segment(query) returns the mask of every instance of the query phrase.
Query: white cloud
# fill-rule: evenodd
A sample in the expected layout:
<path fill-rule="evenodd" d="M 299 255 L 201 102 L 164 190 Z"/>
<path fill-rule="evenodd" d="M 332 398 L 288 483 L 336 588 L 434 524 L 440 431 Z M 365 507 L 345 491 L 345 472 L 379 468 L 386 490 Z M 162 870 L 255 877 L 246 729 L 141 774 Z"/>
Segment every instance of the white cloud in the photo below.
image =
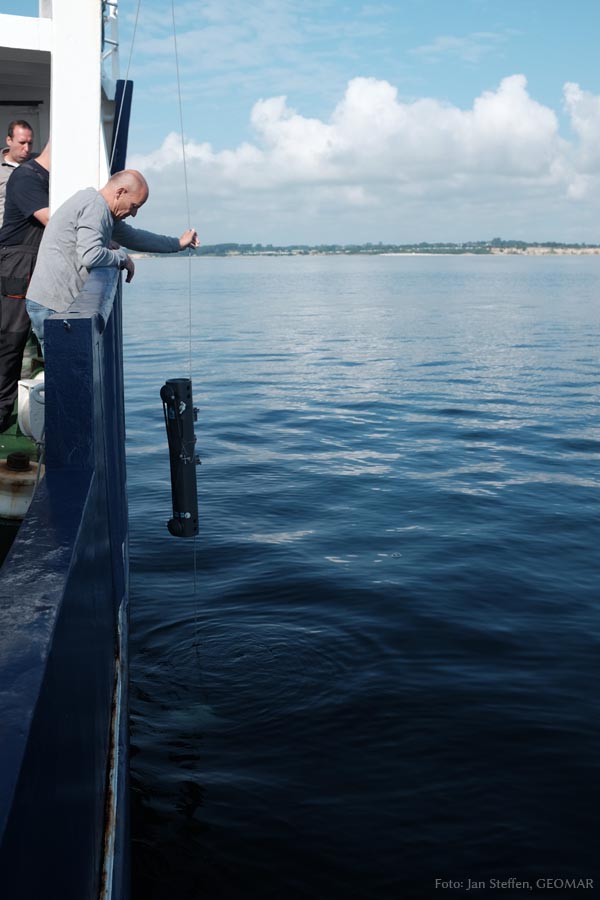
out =
<path fill-rule="evenodd" d="M 256 101 L 250 117 L 255 139 L 230 150 L 216 151 L 207 143 L 186 142 L 192 205 L 205 243 L 227 240 L 287 243 L 327 241 L 485 238 L 492 231 L 517 236 L 515 229 L 521 227 L 532 240 L 547 237 L 594 241 L 598 235 L 578 234 L 577 206 L 591 230 L 591 209 L 582 209 L 597 195 L 600 182 L 600 99 L 571 84 L 565 85 L 565 103 L 576 139 L 569 141 L 560 135 L 556 112 L 530 97 L 524 75 L 513 75 L 502 80 L 496 90 L 483 92 L 466 110 L 427 97 L 405 104 L 389 82 L 372 78 L 353 78 L 328 121 L 305 117 L 290 107 L 283 96 Z M 175 220 L 175 197 L 182 197 L 181 138 L 171 133 L 159 149 L 129 162 L 146 173 L 153 193 L 147 218 L 159 204 L 166 222 Z M 540 235 L 530 231 L 553 216 L 557 233 Z"/>
<path fill-rule="evenodd" d="M 576 83 L 567 83 L 564 88 L 565 107 L 570 117 L 572 127 L 579 139 L 579 145 L 577 149 L 577 167 L 581 172 L 597 174 L 600 168 L 600 96 L 595 96 L 583 90 Z"/>

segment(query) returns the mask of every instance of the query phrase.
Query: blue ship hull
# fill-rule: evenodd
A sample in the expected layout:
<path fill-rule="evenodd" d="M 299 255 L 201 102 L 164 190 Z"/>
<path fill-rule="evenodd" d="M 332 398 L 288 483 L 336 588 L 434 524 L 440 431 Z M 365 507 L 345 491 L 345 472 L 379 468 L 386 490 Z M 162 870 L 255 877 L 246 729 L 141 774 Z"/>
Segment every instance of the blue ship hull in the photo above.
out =
<path fill-rule="evenodd" d="M 129 837 L 127 675 L 128 547 L 120 276 L 115 270 L 95 269 L 67 316 L 53 316 L 46 325 L 46 472 L 2 570 L 0 593 L 0 895 L 15 900 L 38 900 L 43 897 L 65 900 L 125 900 L 129 895 Z"/>

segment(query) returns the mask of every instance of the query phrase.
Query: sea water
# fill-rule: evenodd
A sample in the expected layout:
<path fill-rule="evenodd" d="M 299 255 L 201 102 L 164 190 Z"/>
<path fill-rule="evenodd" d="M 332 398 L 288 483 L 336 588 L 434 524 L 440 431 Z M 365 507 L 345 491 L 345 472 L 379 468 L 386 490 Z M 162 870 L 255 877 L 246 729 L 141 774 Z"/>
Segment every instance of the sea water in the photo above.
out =
<path fill-rule="evenodd" d="M 131 553 L 131 712 L 134 898 L 378 900 L 447 896 L 548 896 L 545 879 L 558 879 L 552 898 L 575 896 L 559 879 L 593 877 L 598 888 L 600 573 L 600 258 L 311 256 L 139 260 L 133 283 L 125 287 L 125 350 Z M 171 538 L 165 524 L 171 513 L 168 456 L 159 389 L 167 378 L 189 376 L 191 360 L 198 425 L 200 533 L 194 542 Z"/>

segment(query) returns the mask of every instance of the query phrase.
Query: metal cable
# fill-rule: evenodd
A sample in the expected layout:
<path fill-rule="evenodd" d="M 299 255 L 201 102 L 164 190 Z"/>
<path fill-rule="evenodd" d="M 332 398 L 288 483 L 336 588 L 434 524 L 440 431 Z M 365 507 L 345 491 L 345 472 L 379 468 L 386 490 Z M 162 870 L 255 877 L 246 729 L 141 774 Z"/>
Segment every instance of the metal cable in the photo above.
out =
<path fill-rule="evenodd" d="M 187 163 L 185 144 L 183 111 L 180 72 L 174 0 L 171 0 L 171 4 L 176 73 L 182 154 L 187 220 L 188 229 L 192 228 L 191 219 Z M 191 250 L 188 246 L 188 320 L 189 342 L 189 376 L 192 381 L 192 300 L 191 277 Z"/>
<path fill-rule="evenodd" d="M 192 227 L 191 222 L 190 202 L 184 130 L 183 110 L 176 22 L 174 0 L 171 0 L 174 48 L 181 140 L 187 219 L 188 230 Z M 191 249 L 188 245 L 187 267 L 188 283 L 188 324 L 189 346 L 189 375 L 190 381 L 193 385 L 192 372 L 192 274 L 191 266 L 192 262 Z M 197 535 L 193 535 L 193 585 L 194 607 L 194 641 L 196 656 L 199 650 L 199 620 L 197 596 Z"/>

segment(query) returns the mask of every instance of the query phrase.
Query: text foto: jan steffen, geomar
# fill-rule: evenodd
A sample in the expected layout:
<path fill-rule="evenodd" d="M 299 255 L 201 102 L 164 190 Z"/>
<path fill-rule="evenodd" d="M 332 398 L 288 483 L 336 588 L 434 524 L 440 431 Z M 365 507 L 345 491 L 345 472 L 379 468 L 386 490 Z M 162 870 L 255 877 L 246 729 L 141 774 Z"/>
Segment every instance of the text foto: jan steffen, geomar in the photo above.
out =
<path fill-rule="evenodd" d="M 563 878 L 541 877 L 533 880 L 521 880 L 514 877 L 504 879 L 494 878 L 483 880 L 468 879 L 463 880 L 435 878 L 435 889 L 474 891 L 496 889 L 522 891 L 532 891 L 534 887 L 538 890 L 562 890 L 566 889 L 581 890 L 594 890 L 594 878 Z"/>

